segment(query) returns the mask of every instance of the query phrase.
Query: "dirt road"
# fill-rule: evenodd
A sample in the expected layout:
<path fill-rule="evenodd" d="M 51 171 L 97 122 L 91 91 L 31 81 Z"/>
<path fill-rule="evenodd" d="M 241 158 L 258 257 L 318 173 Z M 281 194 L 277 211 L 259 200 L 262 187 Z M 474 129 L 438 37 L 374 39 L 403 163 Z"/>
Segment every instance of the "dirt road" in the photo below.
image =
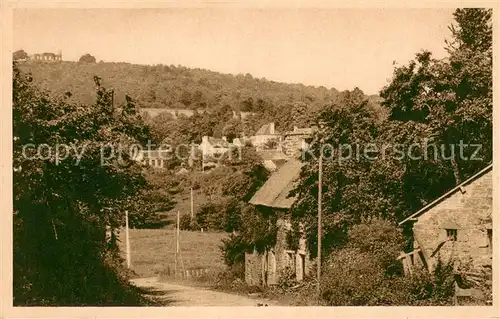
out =
<path fill-rule="evenodd" d="M 172 306 L 252 306 L 265 305 L 272 306 L 277 304 L 267 300 L 245 296 L 220 292 L 198 287 L 192 287 L 181 285 L 161 282 L 155 277 L 151 278 L 143 278 L 130 280 L 133 284 L 148 291 L 149 295 L 164 302 L 165 305 Z"/>

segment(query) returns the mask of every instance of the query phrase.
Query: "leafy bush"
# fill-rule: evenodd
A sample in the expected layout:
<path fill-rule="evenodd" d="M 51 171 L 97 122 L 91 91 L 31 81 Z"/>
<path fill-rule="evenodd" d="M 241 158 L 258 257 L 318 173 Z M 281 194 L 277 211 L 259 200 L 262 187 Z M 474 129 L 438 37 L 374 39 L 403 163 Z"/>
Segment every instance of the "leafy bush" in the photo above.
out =
<path fill-rule="evenodd" d="M 180 217 L 180 219 L 179 226 L 181 230 L 192 230 L 192 223 L 191 216 L 187 214 L 185 214 Z"/>
<path fill-rule="evenodd" d="M 290 267 L 287 266 L 279 271 L 279 273 L 277 285 L 279 289 L 283 289 L 284 290 L 292 287 L 296 285 L 297 285 L 296 273 L 295 270 Z"/>
<path fill-rule="evenodd" d="M 332 306 L 357 306 L 373 304 L 373 300 L 377 295 L 377 291 L 384 279 L 384 270 L 374 257 L 370 254 L 354 248 L 344 248 L 333 252 L 330 259 L 324 266 L 324 273 L 320 287 L 320 294 L 322 299 Z"/>
<path fill-rule="evenodd" d="M 445 303 L 449 294 L 450 280 L 453 280 L 452 266 L 439 263 L 434 274 L 428 274 L 424 271 L 416 271 L 412 277 L 404 277 L 401 263 L 396 260 L 404 245 L 404 239 L 397 226 L 388 221 L 377 219 L 371 219 L 354 226 L 349 231 L 347 244 L 341 248 L 333 250 L 328 260 L 324 266 L 324 274 L 320 289 L 322 299 L 329 305 L 339 306 L 354 305 L 406 305 L 425 302 L 433 304 Z"/>
<path fill-rule="evenodd" d="M 398 282 L 400 285 L 399 289 L 401 295 L 406 295 L 406 303 L 410 305 L 431 305 L 435 306 L 452 304 L 452 298 L 454 294 L 456 274 L 454 270 L 454 261 L 452 260 L 444 262 L 439 258 L 433 271 L 431 272 L 424 268 L 416 268 L 411 275 L 404 277 L 400 277 Z"/>
<path fill-rule="evenodd" d="M 348 234 L 348 246 L 357 248 L 362 252 L 371 254 L 384 270 L 391 274 L 403 274 L 401 262 L 395 260 L 403 249 L 405 242 L 401 231 L 398 229 L 396 224 L 386 220 L 378 219 L 371 219 L 352 227 Z"/>
<path fill-rule="evenodd" d="M 96 63 L 96 58 L 88 53 L 86 53 L 80 57 L 79 62 L 90 63 Z"/>
<path fill-rule="evenodd" d="M 237 265 L 243 265 L 245 260 L 245 252 L 249 251 L 251 250 L 251 246 L 245 242 L 242 236 L 240 235 L 231 234 L 229 237 L 222 240 L 222 245 L 219 247 L 225 264 L 230 267 Z"/>
<path fill-rule="evenodd" d="M 326 267 L 321 287 L 321 297 L 328 305 L 337 306 L 384 305 L 451 305 L 454 292 L 455 275 L 453 271 L 453 264 L 439 262 L 431 274 L 425 269 L 416 269 L 411 276 L 387 276 L 385 270 L 370 254 L 351 248 L 344 248 L 335 253 Z"/>
<path fill-rule="evenodd" d="M 13 90 L 13 158 L 14 176 L 13 231 L 13 304 L 19 306 L 139 305 L 143 301 L 126 280 L 125 275 L 118 267 L 121 263 L 115 248 L 106 241 L 106 227 L 116 229 L 123 225 L 124 217 L 123 212 L 132 198 L 145 187 L 146 181 L 139 167 L 128 157 L 110 160 L 107 165 L 102 165 L 101 141 L 114 145 L 134 144 L 146 140 L 144 126 L 135 111 L 134 105 L 128 100 L 122 112 L 114 112 L 111 93 L 100 85 L 100 79 L 95 77 L 97 99 L 93 105 L 71 104 L 65 100 L 52 99 L 32 86 L 31 77 L 23 75 L 14 67 Z M 52 145 L 87 145 L 83 155 L 75 166 L 76 154 L 70 154 L 63 160 L 55 158 L 53 153 L 47 158 L 22 156 L 24 146 L 30 143 Z"/>

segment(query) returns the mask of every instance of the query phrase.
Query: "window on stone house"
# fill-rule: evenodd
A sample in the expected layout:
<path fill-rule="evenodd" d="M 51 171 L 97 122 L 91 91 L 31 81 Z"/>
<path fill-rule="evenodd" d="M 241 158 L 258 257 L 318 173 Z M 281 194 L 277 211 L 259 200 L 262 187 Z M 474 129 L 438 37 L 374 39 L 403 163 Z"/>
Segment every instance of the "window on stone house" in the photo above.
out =
<path fill-rule="evenodd" d="M 446 229 L 446 235 L 449 240 L 453 241 L 457 241 L 457 229 Z"/>

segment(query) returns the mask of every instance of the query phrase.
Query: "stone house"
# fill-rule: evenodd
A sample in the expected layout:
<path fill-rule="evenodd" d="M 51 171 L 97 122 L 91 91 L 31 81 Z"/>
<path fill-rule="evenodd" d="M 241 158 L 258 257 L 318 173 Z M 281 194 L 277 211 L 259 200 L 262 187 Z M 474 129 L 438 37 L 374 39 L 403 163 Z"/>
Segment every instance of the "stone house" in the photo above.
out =
<path fill-rule="evenodd" d="M 148 165 L 157 168 L 165 168 L 167 164 L 167 160 L 171 158 L 172 155 L 170 151 L 166 150 L 140 150 L 134 158 L 134 160 L 139 162 L 144 165 Z"/>
<path fill-rule="evenodd" d="M 219 162 L 223 155 L 227 153 L 231 156 L 238 156 L 239 152 L 238 150 L 243 146 L 245 142 L 243 138 L 234 139 L 232 143 L 228 141 L 226 135 L 221 138 L 217 138 L 209 136 L 203 136 L 201 144 L 198 145 L 198 149 L 202 152 L 202 161 L 203 169 L 208 169 L 219 166 Z"/>
<path fill-rule="evenodd" d="M 289 211 L 296 199 L 295 197 L 289 197 L 289 193 L 295 187 L 295 182 L 299 176 L 303 164 L 299 161 L 292 159 L 283 164 L 278 170 L 273 173 L 267 181 L 256 193 L 249 202 L 259 210 L 264 211 L 270 214 L 276 214 L 277 220 L 277 227 L 276 244 L 262 253 L 255 251 L 251 253 L 245 253 L 245 280 L 248 285 L 273 285 L 278 283 L 279 277 L 282 271 L 287 267 L 295 271 L 296 279 L 299 281 L 309 274 L 311 266 L 311 262 L 307 248 L 305 237 L 299 239 L 298 249 L 293 250 L 288 247 L 287 238 L 287 233 L 291 228 L 291 223 Z"/>
<path fill-rule="evenodd" d="M 281 147 L 284 154 L 288 156 L 295 157 L 299 155 L 301 151 L 307 149 L 309 146 L 308 142 L 312 137 L 315 131 L 315 128 L 299 128 L 295 126 L 293 131 L 287 132 L 284 133 Z"/>
<path fill-rule="evenodd" d="M 231 146 L 226 137 L 218 138 L 213 137 L 209 136 L 203 136 L 201 144 L 199 145 L 199 149 L 201 150 L 204 157 L 214 157 L 218 155 L 221 155 L 225 153 L 229 150 Z"/>
<path fill-rule="evenodd" d="M 474 175 L 399 223 L 402 226 L 410 230 L 413 244 L 413 251 L 402 253 L 399 258 L 402 262 L 406 273 L 411 273 L 414 266 L 421 265 L 432 271 L 439 257 L 445 262 L 451 258 L 466 263 L 471 260 L 474 269 L 492 266 L 492 166 L 491 164 Z"/>
<path fill-rule="evenodd" d="M 257 150 L 261 150 L 265 148 L 266 144 L 272 141 L 276 141 L 276 147 L 280 146 L 281 140 L 281 136 L 278 131 L 275 130 L 275 123 L 272 123 L 267 124 L 263 125 L 255 134 L 255 135 L 250 137 L 250 142 Z"/>

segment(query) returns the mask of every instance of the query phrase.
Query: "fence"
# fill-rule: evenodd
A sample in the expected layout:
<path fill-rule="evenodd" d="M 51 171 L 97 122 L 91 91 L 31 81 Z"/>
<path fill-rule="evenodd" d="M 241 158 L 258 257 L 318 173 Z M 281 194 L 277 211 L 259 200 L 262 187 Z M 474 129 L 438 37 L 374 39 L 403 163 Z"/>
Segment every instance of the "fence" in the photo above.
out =
<path fill-rule="evenodd" d="M 192 269 L 188 269 L 182 270 L 178 269 L 178 273 L 180 278 L 198 278 L 203 276 L 209 273 L 214 271 L 213 269 L 205 268 L 190 268 Z M 172 266 L 167 266 L 167 267 L 164 272 L 163 275 L 167 277 L 174 277 L 175 275 L 175 268 L 170 267 Z"/>

